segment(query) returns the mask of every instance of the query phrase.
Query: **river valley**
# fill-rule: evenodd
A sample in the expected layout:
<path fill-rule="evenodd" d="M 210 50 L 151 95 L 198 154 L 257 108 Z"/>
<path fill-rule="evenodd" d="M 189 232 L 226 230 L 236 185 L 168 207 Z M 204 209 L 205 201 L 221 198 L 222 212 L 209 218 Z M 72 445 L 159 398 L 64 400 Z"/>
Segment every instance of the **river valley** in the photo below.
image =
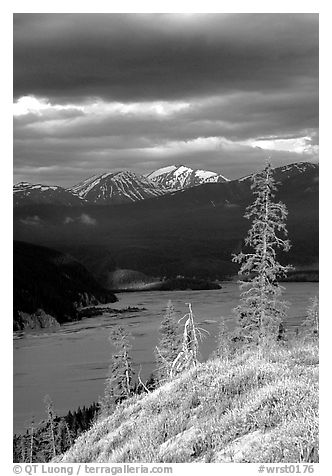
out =
<path fill-rule="evenodd" d="M 171 299 L 180 319 L 187 311 L 186 302 L 192 304 L 197 323 L 208 332 L 200 347 L 202 360 L 207 359 L 214 349 L 217 330 L 221 319 L 226 319 L 230 328 L 233 324 L 232 309 L 239 303 L 239 291 L 237 283 L 223 283 L 221 290 L 197 291 L 158 291 L 123 293 L 117 295 L 119 301 L 110 306 L 118 309 L 133 306 L 145 308 L 145 311 L 124 313 L 117 316 L 106 314 L 63 325 L 59 329 L 14 334 L 14 432 L 22 432 L 29 424 L 33 415 L 37 423 L 45 416 L 43 401 L 46 394 L 50 395 L 54 403 L 57 413 L 61 415 L 80 406 L 88 405 L 102 396 L 112 350 L 108 340 L 109 328 L 120 323 L 128 328 L 134 337 L 132 352 L 136 373 L 141 370 L 142 379 L 147 378 L 154 369 L 154 358 L 153 351 L 158 339 L 158 331 L 168 300 Z M 293 330 L 301 324 L 310 298 L 318 294 L 318 283 L 284 283 L 285 290 L 283 298 L 290 303 L 286 328 Z"/>

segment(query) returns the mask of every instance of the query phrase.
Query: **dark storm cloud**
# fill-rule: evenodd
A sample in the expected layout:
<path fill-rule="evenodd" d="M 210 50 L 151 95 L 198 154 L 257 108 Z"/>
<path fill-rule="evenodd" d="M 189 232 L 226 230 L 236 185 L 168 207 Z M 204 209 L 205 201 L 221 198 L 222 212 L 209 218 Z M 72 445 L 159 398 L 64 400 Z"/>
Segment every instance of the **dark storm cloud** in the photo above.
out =
<path fill-rule="evenodd" d="M 303 77 L 315 78 L 318 59 L 318 15 L 304 14 L 248 14 L 232 15 L 218 14 L 196 15 L 155 14 L 15 14 L 14 19 L 14 97 L 31 94 L 55 98 L 60 102 L 90 96 L 127 101 L 131 100 L 168 99 L 212 94 L 231 90 L 263 90 L 280 89 Z"/>
<path fill-rule="evenodd" d="M 180 164 L 186 164 L 192 167 L 205 169 L 222 173 L 231 180 L 251 173 L 262 167 L 267 156 L 267 151 L 260 148 L 242 145 L 231 148 L 221 144 L 205 150 L 182 149 L 165 151 L 165 153 L 152 153 L 143 149 L 114 149 L 98 151 L 91 149 L 83 151 L 75 147 L 68 154 L 62 151 L 47 156 L 47 147 L 42 151 L 35 152 L 33 159 L 27 166 L 25 160 L 19 160 L 16 169 L 16 181 L 26 180 L 32 182 L 38 182 L 50 184 L 61 184 L 65 186 L 70 186 L 94 174 L 100 174 L 108 170 L 118 170 L 129 169 L 141 172 L 150 172 L 160 167 L 175 163 Z M 286 164 L 307 160 L 312 157 L 294 152 L 274 151 L 268 154 L 272 156 L 272 163 L 275 167 Z M 57 165 L 52 166 L 48 164 L 56 162 Z"/>
<path fill-rule="evenodd" d="M 318 145 L 318 14 L 209 14 L 205 15 L 151 14 L 15 14 L 14 19 L 14 92 L 17 108 L 14 123 L 14 150 L 15 180 L 67 185 L 71 185 L 90 175 L 116 169 L 131 169 L 143 173 L 174 163 L 218 171 L 231 178 L 245 175 L 262 164 L 267 155 L 272 155 L 275 166 L 302 160 L 317 160 Z M 26 104 L 21 96 L 29 96 Z M 271 145 L 262 142 L 272 140 Z"/>

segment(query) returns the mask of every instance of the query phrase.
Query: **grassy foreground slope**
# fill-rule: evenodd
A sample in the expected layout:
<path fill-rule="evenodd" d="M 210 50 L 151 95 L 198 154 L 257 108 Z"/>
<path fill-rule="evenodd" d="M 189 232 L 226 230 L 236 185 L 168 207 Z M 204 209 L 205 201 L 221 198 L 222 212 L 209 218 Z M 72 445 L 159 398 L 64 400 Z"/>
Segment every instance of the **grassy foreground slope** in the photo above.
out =
<path fill-rule="evenodd" d="M 89 431 L 81 436 L 70 450 L 59 458 L 61 462 L 269 462 L 318 462 L 318 348 L 314 344 L 301 342 L 288 347 L 275 347 L 265 352 L 262 358 L 254 351 L 246 351 L 229 360 L 216 359 L 200 365 L 197 370 L 193 369 L 145 396 L 136 396 L 119 405 L 113 415 L 97 421 Z"/>

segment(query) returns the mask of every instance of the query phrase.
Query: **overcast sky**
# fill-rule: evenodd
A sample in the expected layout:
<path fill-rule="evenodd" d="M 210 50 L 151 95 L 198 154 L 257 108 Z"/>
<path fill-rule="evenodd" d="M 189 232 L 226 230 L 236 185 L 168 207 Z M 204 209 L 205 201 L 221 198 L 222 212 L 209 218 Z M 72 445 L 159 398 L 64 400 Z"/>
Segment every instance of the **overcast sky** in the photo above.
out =
<path fill-rule="evenodd" d="M 166 165 L 181 164 L 219 172 L 230 178 L 237 178 L 258 169 L 270 155 L 274 166 L 299 161 L 318 161 L 318 14 L 277 14 L 14 14 L 14 180 L 70 186 L 89 176 L 107 171 L 132 170 L 144 174 Z"/>

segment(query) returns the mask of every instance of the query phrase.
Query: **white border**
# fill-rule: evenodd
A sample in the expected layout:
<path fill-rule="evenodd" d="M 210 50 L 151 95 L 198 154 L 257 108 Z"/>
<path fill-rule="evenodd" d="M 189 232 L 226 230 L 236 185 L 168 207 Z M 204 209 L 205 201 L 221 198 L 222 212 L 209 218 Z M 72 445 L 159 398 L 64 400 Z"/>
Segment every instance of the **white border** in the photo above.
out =
<path fill-rule="evenodd" d="M 331 146 L 330 141 L 332 124 L 330 119 L 331 113 L 330 109 L 331 101 L 330 91 L 332 86 L 331 69 L 331 42 L 330 34 L 332 23 L 328 2 L 298 1 L 281 0 L 277 2 L 252 1 L 248 2 L 234 0 L 226 3 L 206 0 L 202 2 L 192 1 L 181 2 L 172 0 L 155 2 L 131 1 L 114 2 L 104 1 L 76 2 L 60 0 L 56 2 L 28 1 L 9 1 L 0 7 L 1 54 L 2 66 L 0 75 L 1 87 L 1 170 L 0 200 L 2 221 L 1 244 L 2 279 L 0 288 L 2 292 L 1 335 L 2 388 L 1 397 L 2 422 L 0 435 L 1 461 L 9 463 L 8 472 L 4 469 L 3 474 L 12 474 L 12 318 L 12 137 L 12 13 L 17 12 L 69 12 L 96 13 L 137 12 L 142 13 L 175 12 L 204 13 L 213 12 L 236 13 L 262 12 L 279 13 L 320 13 L 320 146 L 321 168 L 320 179 L 320 248 L 321 282 L 320 286 L 321 316 L 321 368 L 320 389 L 321 410 L 320 465 L 314 474 L 329 474 L 327 467 L 330 451 L 330 408 L 331 390 L 329 386 L 331 375 L 328 351 L 332 334 L 331 329 L 330 276 L 331 261 L 330 242 L 332 238 L 331 187 L 332 176 L 331 169 Z M 234 472 L 229 466 L 218 469 L 223 474 L 256 474 L 248 469 L 248 465 L 243 464 Z M 199 471 L 199 465 L 188 466 L 185 471 L 180 474 L 195 473 Z M 214 473 L 211 469 L 209 464 L 203 471 Z"/>

